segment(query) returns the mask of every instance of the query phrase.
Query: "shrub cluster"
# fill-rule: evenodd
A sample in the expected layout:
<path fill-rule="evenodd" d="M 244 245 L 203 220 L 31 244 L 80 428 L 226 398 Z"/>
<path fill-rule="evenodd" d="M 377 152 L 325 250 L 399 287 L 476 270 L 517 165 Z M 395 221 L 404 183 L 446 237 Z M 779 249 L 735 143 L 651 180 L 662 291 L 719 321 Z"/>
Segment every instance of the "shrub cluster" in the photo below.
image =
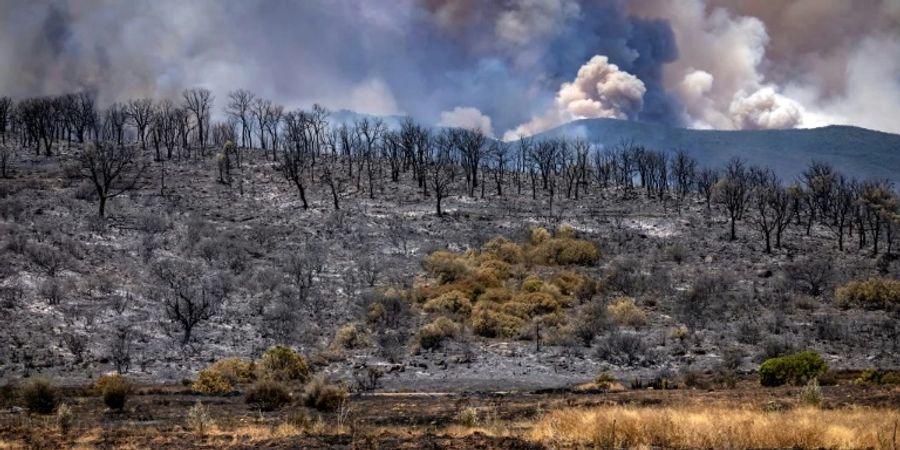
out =
<path fill-rule="evenodd" d="M 584 240 L 576 239 L 574 228 L 563 224 L 557 231 L 556 237 L 552 237 L 545 228 L 533 228 L 529 245 L 526 249 L 525 253 L 532 264 L 545 265 L 580 265 L 585 266 L 595 264 L 599 258 L 599 251 L 595 244 Z"/>
<path fill-rule="evenodd" d="M 886 384 L 891 385 L 900 385 L 900 372 L 896 371 L 889 371 L 872 368 L 863 371 L 857 379 L 857 383 L 873 384 L 882 385 Z"/>
<path fill-rule="evenodd" d="M 760 381 L 761 385 L 769 387 L 780 386 L 788 383 L 797 386 L 803 385 L 813 378 L 817 378 L 826 372 L 828 366 L 817 353 L 806 351 L 769 359 L 763 362 L 759 370 Z"/>
<path fill-rule="evenodd" d="M 293 350 L 285 346 L 276 345 L 266 351 L 257 363 L 259 372 L 259 378 L 270 379 L 278 381 L 294 381 L 305 382 L 309 375 L 309 368 L 305 358 Z"/>
<path fill-rule="evenodd" d="M 360 348 L 365 346 L 365 341 L 362 334 L 356 324 L 351 323 L 341 327 L 336 331 L 332 346 L 335 350 Z"/>
<path fill-rule="evenodd" d="M 302 401 L 305 406 L 324 412 L 335 411 L 344 403 L 348 396 L 348 390 L 342 385 L 329 383 L 322 378 L 315 378 L 305 385 Z"/>
<path fill-rule="evenodd" d="M 571 304 L 573 299 L 589 300 L 596 291 L 597 284 L 575 271 L 556 267 L 562 265 L 592 265 L 599 259 L 599 251 L 593 243 L 575 238 L 575 229 L 562 225 L 554 235 L 544 228 L 533 228 L 529 241 L 522 246 L 501 237 L 492 239 L 477 250 L 460 253 L 441 251 L 431 253 L 423 264 L 431 277 L 430 281 L 416 284 L 406 295 L 426 312 L 459 323 L 468 323 L 478 336 L 511 338 L 521 335 L 529 324 L 537 321 L 552 326 L 565 323 L 561 312 Z M 438 327 L 435 321 L 420 329 L 419 337 L 421 348 L 433 348 L 453 334 L 449 326 Z M 379 316 L 380 311 L 370 310 L 370 315 Z"/>
<path fill-rule="evenodd" d="M 623 326 L 639 327 L 645 325 L 647 320 L 645 312 L 639 307 L 635 303 L 634 299 L 629 297 L 620 297 L 611 302 L 607 307 L 607 314 L 617 324 Z"/>
<path fill-rule="evenodd" d="M 446 317 L 440 317 L 432 322 L 420 328 L 417 337 L 419 345 L 422 349 L 431 350 L 440 347 L 445 340 L 454 337 L 459 331 L 459 326 L 451 320 Z"/>
<path fill-rule="evenodd" d="M 116 374 L 110 375 L 103 375 L 94 383 L 94 391 L 102 397 L 104 404 L 112 410 L 121 411 L 124 407 L 127 401 L 127 397 L 131 394 L 132 386 L 124 376 Z"/>
<path fill-rule="evenodd" d="M 283 384 L 276 381 L 268 380 L 263 380 L 256 383 L 248 389 L 245 398 L 246 403 L 261 411 L 273 411 L 281 408 L 291 402 L 291 394 Z"/>
<path fill-rule="evenodd" d="M 53 387 L 49 381 L 42 379 L 36 379 L 22 388 L 20 394 L 25 407 L 29 412 L 39 414 L 52 414 L 58 403 L 58 394 L 56 388 Z"/>
<path fill-rule="evenodd" d="M 201 370 L 191 389 L 197 393 L 219 395 L 234 392 L 237 386 L 249 384 L 258 380 L 289 381 L 305 382 L 309 374 L 309 367 L 304 357 L 288 347 L 278 345 L 270 348 L 256 361 L 247 360 L 239 358 L 227 358 L 217 361 L 205 369 Z"/>
<path fill-rule="evenodd" d="M 847 306 L 858 306 L 869 309 L 884 309 L 900 307 L 900 280 L 889 279 L 885 278 L 869 278 L 868 280 L 862 281 L 853 281 L 837 289 L 836 294 L 837 301 L 842 305 Z"/>
<path fill-rule="evenodd" d="M 230 393 L 235 390 L 235 385 L 228 381 L 228 379 L 220 373 L 208 368 L 200 371 L 197 378 L 191 386 L 192 391 L 200 394 L 213 395 L 221 395 Z"/>

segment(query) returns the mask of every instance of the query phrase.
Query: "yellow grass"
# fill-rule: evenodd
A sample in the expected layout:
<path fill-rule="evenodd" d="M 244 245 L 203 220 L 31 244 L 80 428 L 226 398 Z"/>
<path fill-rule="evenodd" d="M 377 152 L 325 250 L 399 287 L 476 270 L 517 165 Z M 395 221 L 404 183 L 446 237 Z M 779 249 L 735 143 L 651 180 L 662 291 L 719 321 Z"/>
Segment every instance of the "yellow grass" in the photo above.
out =
<path fill-rule="evenodd" d="M 548 413 L 538 421 L 528 435 L 530 439 L 553 446 L 577 444 L 609 448 L 638 448 L 655 447 L 678 448 L 832 448 L 847 449 L 856 448 L 895 449 L 900 445 L 895 434 L 900 422 L 900 410 L 858 408 L 834 410 L 803 408 L 777 412 L 719 407 L 705 408 L 693 407 L 683 408 L 615 407 L 584 409 L 565 409 Z"/>

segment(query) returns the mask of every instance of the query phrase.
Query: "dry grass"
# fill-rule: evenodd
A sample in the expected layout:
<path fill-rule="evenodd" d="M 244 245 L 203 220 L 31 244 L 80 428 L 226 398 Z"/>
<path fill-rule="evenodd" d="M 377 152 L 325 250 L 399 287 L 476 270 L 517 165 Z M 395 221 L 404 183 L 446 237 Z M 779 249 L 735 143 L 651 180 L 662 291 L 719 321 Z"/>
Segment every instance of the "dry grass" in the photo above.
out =
<path fill-rule="evenodd" d="M 549 413 L 539 420 L 529 434 L 530 439 L 553 446 L 572 445 L 589 445 L 605 448 L 663 447 L 670 448 L 861 448 L 898 449 L 897 427 L 900 422 L 900 411 L 863 408 L 828 410 L 801 408 L 777 412 L 719 407 L 699 408 L 602 407 L 590 409 L 565 409 Z"/>

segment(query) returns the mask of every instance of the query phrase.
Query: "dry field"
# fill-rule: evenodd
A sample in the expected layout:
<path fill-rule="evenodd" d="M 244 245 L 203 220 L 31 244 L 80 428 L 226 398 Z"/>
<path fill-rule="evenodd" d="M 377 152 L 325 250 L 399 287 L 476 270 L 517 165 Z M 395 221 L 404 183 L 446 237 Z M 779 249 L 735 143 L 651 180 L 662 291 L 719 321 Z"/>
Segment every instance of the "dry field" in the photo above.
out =
<path fill-rule="evenodd" d="M 179 386 L 143 386 L 130 398 L 124 412 L 116 413 L 105 408 L 101 400 L 80 389 L 66 389 L 63 401 L 71 408 L 70 425 L 61 427 L 60 415 L 34 416 L 11 408 L 0 414 L 0 449 L 47 448 L 103 449 L 258 448 L 447 448 L 523 449 L 534 448 L 856 448 L 896 449 L 900 444 L 900 388 L 850 383 L 851 375 L 845 375 L 836 386 L 822 386 L 822 404 L 818 407 L 804 406 L 799 387 L 760 388 L 753 379 L 741 380 L 734 389 L 621 390 L 617 392 L 565 391 L 539 393 L 401 394 L 385 393 L 352 397 L 334 412 L 322 413 L 294 405 L 269 413 L 252 410 L 241 396 L 198 396 Z M 206 415 L 190 413 L 198 402 L 203 403 Z"/>

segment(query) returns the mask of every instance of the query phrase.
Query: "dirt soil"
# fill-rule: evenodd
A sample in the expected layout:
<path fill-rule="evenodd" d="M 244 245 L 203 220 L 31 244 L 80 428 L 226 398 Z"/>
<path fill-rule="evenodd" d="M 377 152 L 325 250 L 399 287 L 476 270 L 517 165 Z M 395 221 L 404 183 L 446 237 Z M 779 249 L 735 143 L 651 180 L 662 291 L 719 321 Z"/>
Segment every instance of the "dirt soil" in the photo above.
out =
<path fill-rule="evenodd" d="M 130 398 L 125 412 L 115 413 L 105 408 L 101 400 L 78 388 L 67 388 L 64 401 L 73 408 L 75 423 L 67 438 L 61 435 L 54 417 L 31 416 L 16 407 L 0 412 L 0 448 L 143 448 L 166 449 L 195 448 L 335 448 L 342 449 L 363 448 L 454 449 L 473 448 L 528 449 L 545 447 L 526 439 L 531 424 L 546 412 L 561 408 L 615 405 L 653 406 L 723 406 L 754 409 L 779 410 L 797 406 L 799 387 L 760 388 L 754 379 L 744 379 L 733 389 L 628 390 L 617 392 L 559 390 L 546 392 L 429 394 L 425 393 L 378 393 L 354 396 L 339 411 L 322 413 L 296 406 L 269 413 L 257 412 L 244 403 L 242 396 L 198 396 L 179 386 L 143 386 Z M 869 407 L 897 407 L 900 403 L 900 387 L 861 385 L 851 382 L 856 373 L 841 373 L 835 386 L 823 386 L 823 408 Z M 207 405 L 214 424 L 213 430 L 202 437 L 187 427 L 187 411 L 198 402 Z M 476 411 L 478 423 L 465 423 L 460 420 L 462 410 Z M 296 424 L 302 420 L 313 423 L 302 430 L 283 431 L 286 424 Z"/>

